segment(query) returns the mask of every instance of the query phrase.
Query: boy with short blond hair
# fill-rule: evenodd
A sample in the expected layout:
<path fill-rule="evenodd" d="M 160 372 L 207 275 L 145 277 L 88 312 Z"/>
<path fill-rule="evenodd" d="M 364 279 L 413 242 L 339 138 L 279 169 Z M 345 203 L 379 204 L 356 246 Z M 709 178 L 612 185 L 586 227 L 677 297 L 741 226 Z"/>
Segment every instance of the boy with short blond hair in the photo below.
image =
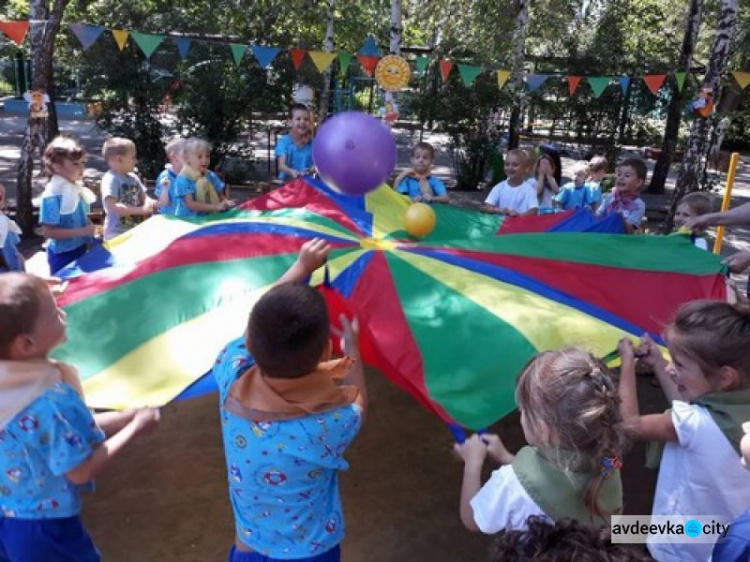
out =
<path fill-rule="evenodd" d="M 170 186 L 174 183 L 183 166 L 182 153 L 186 139 L 176 136 L 169 140 L 165 146 L 165 152 L 169 162 L 164 169 L 159 175 L 156 180 L 154 192 L 158 202 L 158 211 L 162 214 L 175 215 L 175 202 L 172 201 L 169 192 Z"/>
<path fill-rule="evenodd" d="M 450 199 L 444 184 L 440 179 L 430 174 L 435 153 L 435 149 L 430 143 L 420 142 L 413 147 L 411 158 L 412 168 L 403 171 L 394 182 L 394 188 L 397 192 L 408 196 L 415 202 L 434 203 L 432 202 L 449 203 Z"/>
<path fill-rule="evenodd" d="M 564 210 L 579 209 L 590 208 L 592 203 L 589 196 L 589 190 L 586 182 L 589 172 L 589 165 L 586 161 L 575 162 L 572 170 L 574 177 L 574 181 L 567 183 L 560 188 L 560 190 L 554 198 L 554 204 Z"/>

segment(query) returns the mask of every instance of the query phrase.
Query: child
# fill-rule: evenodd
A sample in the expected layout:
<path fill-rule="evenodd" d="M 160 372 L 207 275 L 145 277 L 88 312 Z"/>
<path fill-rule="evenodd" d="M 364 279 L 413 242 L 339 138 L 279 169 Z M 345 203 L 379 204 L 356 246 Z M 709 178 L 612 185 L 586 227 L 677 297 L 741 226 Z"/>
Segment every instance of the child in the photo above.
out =
<path fill-rule="evenodd" d="M 613 213 L 619 214 L 623 220 L 626 233 L 632 233 L 637 231 L 644 216 L 647 207 L 639 195 L 647 176 L 647 167 L 644 161 L 638 158 L 626 158 L 620 164 L 617 171 L 617 178 L 614 190 L 605 197 L 601 206 L 598 210 L 599 216 L 606 216 Z"/>
<path fill-rule="evenodd" d="M 74 139 L 58 136 L 46 148 L 44 154 L 45 169 L 50 178 L 41 197 L 40 210 L 40 220 L 42 235 L 49 240 L 46 249 L 50 273 L 54 274 L 86 253 L 95 233 L 95 227 L 88 219 L 91 204 L 95 201 L 96 197 L 92 191 L 81 184 L 85 163 L 85 150 Z"/>
<path fill-rule="evenodd" d="M 0 183 L 0 273 L 4 273 L 10 271 L 25 271 L 25 262 L 23 257 L 17 248 L 20 241 L 21 230 L 16 223 L 4 214 L 6 203 L 6 193 L 4 185 Z"/>
<path fill-rule="evenodd" d="M 225 199 L 223 195 L 225 184 L 216 174 L 209 170 L 211 144 L 202 139 L 193 137 L 186 140 L 183 146 L 182 157 L 183 165 L 179 174 L 170 187 L 169 197 L 174 203 L 174 215 L 184 217 L 193 217 L 213 212 L 222 212 L 233 206 L 233 202 Z"/>
<path fill-rule="evenodd" d="M 750 506 L 750 472 L 743 469 L 739 461 L 742 423 L 750 417 L 750 308 L 719 301 L 695 301 L 683 305 L 678 311 L 674 322 L 666 327 L 664 334 L 673 363 L 667 364 L 654 342 L 647 336 L 643 336 L 639 351 L 645 362 L 653 368 L 672 408 L 664 414 L 640 415 L 636 387 L 633 344 L 625 337 L 618 346 L 622 360 L 619 388 L 623 420 L 631 438 L 664 443 L 653 507 L 654 516 L 676 516 L 709 514 L 721 523 L 728 523 Z M 648 549 L 657 560 L 706 561 L 711 553 L 712 544 L 684 543 L 655 543 L 651 538 Z M 650 465 L 654 465 L 658 455 L 650 454 Z"/>
<path fill-rule="evenodd" d="M 250 316 L 245 336 L 229 343 L 216 362 L 213 372 L 220 390 L 220 411 L 231 501 L 235 517 L 236 539 L 228 560 L 236 562 L 290 560 L 301 559 L 312 562 L 336 562 L 340 560 L 339 545 L 345 533 L 336 473 L 349 467 L 342 455 L 358 431 L 366 406 L 366 390 L 357 341 L 356 321 L 350 324 L 342 317 L 345 358 L 331 361 L 328 314 L 322 295 L 301 281 L 322 265 L 331 247 L 321 239 L 315 239 L 303 244 L 297 260 L 277 284 L 257 302 Z"/>
<path fill-rule="evenodd" d="M 521 423 L 528 446 L 522 448 L 517 455 L 510 454 L 496 435 L 475 435 L 463 444 L 455 444 L 455 450 L 465 463 L 460 505 L 461 520 L 469 530 L 492 534 L 504 529 L 523 529 L 529 516 L 539 516 L 556 521 L 567 517 L 598 525 L 609 525 L 609 515 L 622 511 L 622 488 L 619 471 L 625 441 L 616 388 L 601 362 L 580 348 L 540 353 L 529 362 L 517 378 L 516 399 L 521 415 Z M 482 487 L 480 480 L 483 463 L 488 454 L 502 465 Z"/>
<path fill-rule="evenodd" d="M 533 215 L 537 214 L 539 205 L 535 188 L 531 182 L 524 181 L 524 172 L 527 166 L 527 155 L 522 149 L 511 149 L 507 154 L 505 161 L 505 167 L 506 179 L 493 187 L 482 208 L 485 212 L 497 214 L 504 214 L 508 216 Z"/>
<path fill-rule="evenodd" d="M 420 142 L 413 147 L 411 158 L 412 168 L 404 171 L 397 177 L 394 183 L 394 189 L 398 192 L 409 196 L 415 202 L 423 202 L 430 203 L 434 202 L 449 203 L 450 199 L 444 184 L 441 180 L 430 174 L 435 152 L 433 146 L 425 142 Z"/>
<path fill-rule="evenodd" d="M 601 203 L 602 199 L 602 182 L 608 171 L 608 162 L 604 156 L 598 155 L 592 158 L 589 162 L 589 176 L 587 180 L 587 185 L 589 193 L 589 199 L 592 210 L 596 211 Z"/>
<path fill-rule="evenodd" d="M 65 339 L 65 313 L 59 309 L 45 281 L 29 274 L 9 273 L 0 277 L 0 433 L 0 471 L 3 476 L 3 492 L 0 496 L 0 507 L 3 515 L 0 527 L 0 559 L 12 561 L 99 561 L 99 555 L 80 519 L 80 492 L 93 489 L 92 479 L 103 471 L 133 438 L 155 427 L 160 419 L 158 409 L 91 414 L 84 403 L 79 379 L 73 367 L 49 359 L 49 353 Z"/>
<path fill-rule="evenodd" d="M 277 159 L 280 180 L 287 181 L 311 173 L 313 169 L 311 120 L 310 111 L 306 105 L 299 103 L 294 103 L 289 110 L 289 134 L 279 137 L 275 149 L 275 155 Z"/>
<path fill-rule="evenodd" d="M 586 179 L 589 173 L 589 165 L 584 161 L 575 163 L 572 169 L 574 180 L 565 184 L 554 198 L 555 205 L 565 210 L 591 208 L 591 203 L 589 196 L 590 191 L 586 183 Z"/>
<path fill-rule="evenodd" d="M 687 226 L 688 221 L 696 217 L 708 214 L 712 211 L 713 204 L 711 198 L 708 194 L 700 192 L 693 192 L 684 196 L 679 202 L 675 213 L 674 222 L 678 232 L 685 232 L 689 234 L 692 232 Z M 708 251 L 708 244 L 703 229 L 696 229 L 695 235 L 691 237 L 694 244 L 697 248 Z"/>
<path fill-rule="evenodd" d="M 538 159 L 536 163 L 536 174 L 535 186 L 540 209 L 545 210 L 548 212 L 553 212 L 553 200 L 559 191 L 559 185 L 555 178 L 555 164 L 553 158 L 547 154 L 542 154 Z"/>
<path fill-rule="evenodd" d="M 101 151 L 109 169 L 101 179 L 101 193 L 105 215 L 103 236 L 105 241 L 109 240 L 142 222 L 143 217 L 150 215 L 156 206 L 156 201 L 146 196 L 146 188 L 134 172 L 137 157 L 135 144 L 129 139 L 118 137 L 113 137 L 106 140 Z"/>
<path fill-rule="evenodd" d="M 182 158 L 182 153 L 185 140 L 179 137 L 174 137 L 165 145 L 165 151 L 169 162 L 157 178 L 155 184 L 155 194 L 159 206 L 158 211 L 162 214 L 173 215 L 175 212 L 175 203 L 170 199 L 169 192 L 171 186 L 176 179 L 182 168 L 183 163 Z"/>

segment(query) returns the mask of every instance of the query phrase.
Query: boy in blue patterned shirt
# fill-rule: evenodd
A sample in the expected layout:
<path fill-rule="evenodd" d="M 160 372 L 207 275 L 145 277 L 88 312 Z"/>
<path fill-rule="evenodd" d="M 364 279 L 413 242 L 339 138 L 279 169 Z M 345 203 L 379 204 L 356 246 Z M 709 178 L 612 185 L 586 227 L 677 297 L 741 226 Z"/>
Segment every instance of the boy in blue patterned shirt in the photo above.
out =
<path fill-rule="evenodd" d="M 213 371 L 220 393 L 220 413 L 228 475 L 229 493 L 235 519 L 236 539 L 229 556 L 230 562 L 272 562 L 286 560 L 317 562 L 338 562 L 340 558 L 339 544 L 345 534 L 337 477 L 338 471 L 349 468 L 342 455 L 358 432 L 366 405 L 366 390 L 357 341 L 357 325 L 342 318 L 345 358 L 331 361 L 330 325 L 325 303 L 318 291 L 300 282 L 324 263 L 331 246 L 316 238 L 303 245 L 298 259 L 273 288 L 258 301 L 252 311 L 244 337 L 229 343 L 219 357 Z"/>

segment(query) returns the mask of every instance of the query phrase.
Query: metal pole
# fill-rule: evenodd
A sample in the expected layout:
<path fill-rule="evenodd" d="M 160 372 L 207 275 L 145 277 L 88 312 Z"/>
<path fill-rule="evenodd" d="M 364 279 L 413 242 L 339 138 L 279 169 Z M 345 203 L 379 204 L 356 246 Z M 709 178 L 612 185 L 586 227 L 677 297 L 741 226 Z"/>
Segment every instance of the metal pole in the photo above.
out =
<path fill-rule="evenodd" d="M 721 207 L 721 212 L 725 212 L 729 207 L 731 199 L 731 193 L 735 178 L 736 171 L 739 159 L 739 153 L 735 152 L 731 156 L 728 171 L 726 185 Z M 718 226 L 713 251 L 714 254 L 720 254 L 721 247 L 723 240 L 724 230 L 724 226 Z"/>

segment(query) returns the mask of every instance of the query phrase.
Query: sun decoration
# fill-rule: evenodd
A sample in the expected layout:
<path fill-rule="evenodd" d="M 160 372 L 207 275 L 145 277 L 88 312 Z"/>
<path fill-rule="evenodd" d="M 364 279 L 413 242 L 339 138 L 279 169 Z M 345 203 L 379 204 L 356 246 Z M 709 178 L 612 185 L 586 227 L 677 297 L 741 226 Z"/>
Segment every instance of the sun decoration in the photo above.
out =
<path fill-rule="evenodd" d="M 379 85 L 387 91 L 392 92 L 401 90 L 408 85 L 410 74 L 410 67 L 405 59 L 396 55 L 389 55 L 380 60 L 375 70 L 375 77 Z"/>

